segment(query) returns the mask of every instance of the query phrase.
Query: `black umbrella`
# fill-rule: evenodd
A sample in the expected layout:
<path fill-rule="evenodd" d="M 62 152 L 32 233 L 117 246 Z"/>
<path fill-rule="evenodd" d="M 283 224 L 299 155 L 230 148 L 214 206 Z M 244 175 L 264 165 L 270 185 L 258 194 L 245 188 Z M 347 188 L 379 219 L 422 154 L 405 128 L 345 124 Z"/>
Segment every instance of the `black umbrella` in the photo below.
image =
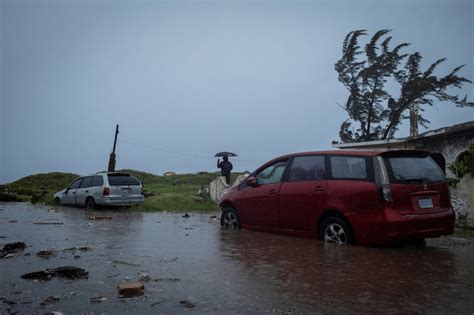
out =
<path fill-rule="evenodd" d="M 215 157 L 223 157 L 225 156 L 230 157 L 228 156 L 233 157 L 237 156 L 237 154 L 230 152 L 223 151 L 225 152 L 220 152 L 216 154 L 215 153 Z"/>

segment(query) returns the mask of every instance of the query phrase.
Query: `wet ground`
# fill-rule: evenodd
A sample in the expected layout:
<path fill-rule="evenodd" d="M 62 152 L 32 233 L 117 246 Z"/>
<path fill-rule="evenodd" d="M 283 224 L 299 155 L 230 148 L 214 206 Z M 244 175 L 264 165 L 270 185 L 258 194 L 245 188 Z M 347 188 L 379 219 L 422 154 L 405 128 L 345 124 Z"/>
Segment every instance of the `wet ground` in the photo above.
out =
<path fill-rule="evenodd" d="M 162 313 L 166 314 L 187 313 L 244 313 L 248 314 L 275 313 L 449 313 L 472 314 L 474 310 L 474 246 L 472 238 L 447 237 L 429 240 L 423 249 L 410 246 L 383 248 L 329 245 L 310 239 L 296 238 L 256 232 L 222 230 L 212 214 L 192 214 L 188 219 L 177 213 L 128 213 L 124 211 L 88 211 L 72 208 L 61 208 L 62 212 L 48 211 L 49 207 L 36 206 L 24 203 L 0 203 L 0 247 L 7 243 L 23 241 L 28 247 L 10 258 L 0 259 L 0 312 L 41 313 L 56 311 L 64 313 Z M 71 280 L 60 278 L 44 281 L 21 279 L 22 274 L 61 266 L 77 266 L 90 272 L 88 279 Z M 145 283 L 145 295 L 133 298 L 120 298 L 117 293 L 117 283 L 128 280 L 135 281 L 147 273 L 151 279 Z M 42 250 L 53 250 L 55 255 L 47 259 L 35 255 Z M 97 216 L 112 217 L 97 221 Z M 44 300 L 52 296 L 45 305 L 40 305 Z M 78 247 L 89 247 L 85 251 Z"/>

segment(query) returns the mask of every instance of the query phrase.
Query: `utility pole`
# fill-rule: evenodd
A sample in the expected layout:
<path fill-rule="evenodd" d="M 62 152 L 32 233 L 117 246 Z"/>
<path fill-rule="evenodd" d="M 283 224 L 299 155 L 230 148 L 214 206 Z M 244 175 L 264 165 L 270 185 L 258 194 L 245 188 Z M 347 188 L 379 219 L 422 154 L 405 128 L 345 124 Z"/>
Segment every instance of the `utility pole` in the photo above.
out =
<path fill-rule="evenodd" d="M 114 141 L 113 150 L 111 154 L 110 153 L 108 168 L 108 172 L 113 172 L 115 171 L 116 157 L 115 153 L 117 138 L 119 131 L 119 126 L 117 123 L 116 128 Z"/>

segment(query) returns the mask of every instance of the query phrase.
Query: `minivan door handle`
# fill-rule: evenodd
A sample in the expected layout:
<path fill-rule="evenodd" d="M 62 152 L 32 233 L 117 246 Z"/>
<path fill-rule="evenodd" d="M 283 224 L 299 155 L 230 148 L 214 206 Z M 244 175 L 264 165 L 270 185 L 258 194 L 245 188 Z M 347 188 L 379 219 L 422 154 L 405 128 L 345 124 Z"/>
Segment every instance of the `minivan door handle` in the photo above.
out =
<path fill-rule="evenodd" d="M 277 194 L 277 191 L 275 189 L 271 189 L 269 192 L 269 195 L 273 195 Z"/>
<path fill-rule="evenodd" d="M 312 190 L 316 192 L 324 191 L 324 187 L 322 186 L 317 186 Z"/>

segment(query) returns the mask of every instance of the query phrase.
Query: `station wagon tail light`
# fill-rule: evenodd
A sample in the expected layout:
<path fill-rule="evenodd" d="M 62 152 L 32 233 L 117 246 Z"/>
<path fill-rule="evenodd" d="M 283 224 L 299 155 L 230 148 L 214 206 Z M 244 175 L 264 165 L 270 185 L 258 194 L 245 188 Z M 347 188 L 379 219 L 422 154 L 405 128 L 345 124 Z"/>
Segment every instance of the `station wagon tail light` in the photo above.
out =
<path fill-rule="evenodd" d="M 381 183 L 382 194 L 385 201 L 389 202 L 393 202 L 392 191 L 391 193 L 390 183 L 387 171 L 382 157 L 378 155 L 377 159 L 379 166 L 380 171 Z"/>
<path fill-rule="evenodd" d="M 109 188 L 108 187 L 104 187 L 103 192 L 103 196 L 109 196 L 110 192 Z"/>

